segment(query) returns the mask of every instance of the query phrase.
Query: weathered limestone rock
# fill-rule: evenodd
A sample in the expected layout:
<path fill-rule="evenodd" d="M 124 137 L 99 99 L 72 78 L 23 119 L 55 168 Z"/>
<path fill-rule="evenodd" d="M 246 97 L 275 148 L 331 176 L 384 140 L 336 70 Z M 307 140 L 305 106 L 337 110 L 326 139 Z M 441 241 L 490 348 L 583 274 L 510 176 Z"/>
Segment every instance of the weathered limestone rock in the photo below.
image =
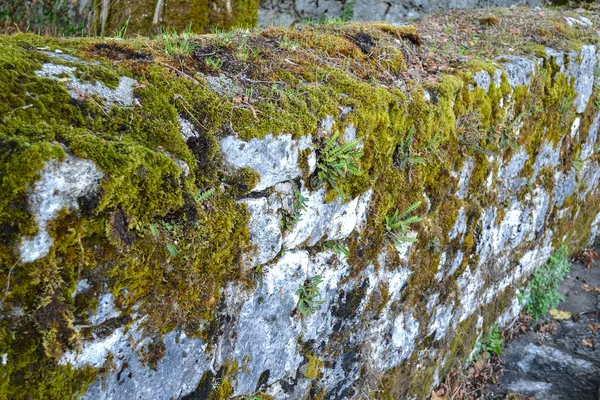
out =
<path fill-rule="evenodd" d="M 459 13 L 441 17 L 445 23 L 419 26 L 429 34 L 420 38 L 414 28 L 379 24 L 323 25 L 187 38 L 194 51 L 173 56 L 163 38 L 125 41 L 108 39 L 61 40 L 24 34 L 0 39 L 0 139 L 0 286 L 5 289 L 0 302 L 0 391 L 10 398 L 169 399 L 225 398 L 259 395 L 280 399 L 319 398 L 352 399 L 365 392 L 393 398 L 425 399 L 453 365 L 464 362 L 491 325 L 509 323 L 520 311 L 517 291 L 560 244 L 568 245 L 573 251 L 595 239 L 600 229 L 600 160 L 598 156 L 599 94 L 589 83 L 598 64 L 598 36 L 592 28 L 577 24 L 526 48 L 517 46 L 523 39 L 491 45 L 499 30 L 546 28 L 565 20 L 561 12 L 506 11 L 503 22 L 491 29 L 479 23 L 480 13 L 465 21 Z M 429 50 L 444 47 L 444 25 L 461 34 L 469 26 L 485 39 L 478 43 L 489 62 Z M 448 59 L 436 70 L 427 67 L 444 55 Z M 523 25 L 513 25 L 510 15 L 522 17 Z M 597 24 L 599 16 L 581 12 Z M 538 349 L 523 349 L 538 358 Z"/>
<path fill-rule="evenodd" d="M 29 205 L 31 212 L 35 215 L 38 226 L 38 232 L 34 237 L 23 239 L 19 249 L 21 262 L 31 262 L 47 255 L 53 243 L 52 239 L 47 230 L 48 223 L 64 208 L 73 211 L 79 209 L 78 198 L 92 197 L 96 195 L 97 186 L 103 174 L 92 161 L 81 159 L 68 155 L 65 160 L 57 161 L 53 160 L 47 163 L 42 173 L 42 177 L 35 185 L 29 198 Z"/>

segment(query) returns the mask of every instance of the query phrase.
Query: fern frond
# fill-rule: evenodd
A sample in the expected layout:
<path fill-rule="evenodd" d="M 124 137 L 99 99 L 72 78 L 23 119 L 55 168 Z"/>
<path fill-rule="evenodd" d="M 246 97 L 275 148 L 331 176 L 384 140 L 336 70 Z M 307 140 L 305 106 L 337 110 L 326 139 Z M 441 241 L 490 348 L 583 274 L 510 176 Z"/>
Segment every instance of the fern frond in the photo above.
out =
<path fill-rule="evenodd" d="M 413 203 L 397 218 L 402 219 L 411 214 L 420 206 L 422 202 L 421 201 L 417 201 Z"/>

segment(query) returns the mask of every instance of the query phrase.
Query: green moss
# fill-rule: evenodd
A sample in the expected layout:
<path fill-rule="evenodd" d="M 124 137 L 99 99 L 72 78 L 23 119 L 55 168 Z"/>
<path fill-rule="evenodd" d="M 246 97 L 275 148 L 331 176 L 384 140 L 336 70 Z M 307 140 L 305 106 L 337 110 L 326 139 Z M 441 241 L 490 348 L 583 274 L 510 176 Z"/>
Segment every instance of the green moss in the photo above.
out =
<path fill-rule="evenodd" d="M 218 322 L 214 318 L 222 287 L 230 280 L 253 285 L 242 272 L 243 254 L 252 251 L 247 227 L 248 211 L 235 200 L 248 194 L 260 177 L 250 169 L 227 171 L 222 167 L 218 142 L 223 135 L 235 135 L 244 140 L 282 134 L 313 137 L 316 153 L 329 134 L 321 131 L 321 120 L 330 114 L 339 130 L 352 124 L 364 146 L 360 163 L 361 175 L 344 178 L 338 185 L 348 199 L 372 190 L 372 200 L 364 232 L 348 239 L 353 278 L 371 264 L 378 268 L 377 257 L 387 249 L 389 265 L 407 267 L 413 272 L 402 296 L 403 305 L 418 310 L 421 324 L 430 316 L 425 311 L 426 298 L 436 289 L 449 299 L 456 293 L 456 278 L 477 259 L 476 248 L 481 210 L 498 204 L 493 189 L 487 189 L 487 178 L 497 165 L 489 159 L 509 160 L 515 150 L 500 143 L 519 124 L 519 136 L 510 138 L 530 155 L 522 177 L 531 178 L 533 162 L 543 143 L 561 144 L 575 116 L 570 110 L 574 96 L 573 84 L 548 60 L 537 73 L 531 86 L 511 89 L 504 73 L 499 88 L 493 83 L 487 93 L 481 88 L 473 88 L 473 71 L 495 72 L 495 64 L 474 60 L 462 71 L 406 80 L 414 61 L 400 50 L 422 40 L 413 28 L 395 28 L 385 24 L 306 26 L 293 29 L 271 28 L 241 36 L 233 33 L 225 44 L 223 35 L 193 38 L 195 53 L 179 57 L 166 56 L 161 40 L 134 39 L 123 45 L 97 39 L 59 41 L 27 35 L 0 38 L 0 192 L 0 274 L 4 280 L 11 276 L 10 290 L 2 297 L 2 311 L 11 315 L 0 325 L 9 339 L 4 349 L 10 363 L 3 369 L 1 384 L 17 393 L 28 393 L 27 386 L 39 387 L 40 397 L 69 397 L 84 388 L 100 370 L 73 371 L 55 362 L 67 351 L 75 349 L 86 332 L 73 329 L 75 319 L 95 308 L 102 286 L 111 290 L 126 319 L 134 308 L 147 317 L 143 327 L 156 341 L 145 350 L 147 364 L 152 368 L 164 353 L 159 336 L 179 326 L 194 336 L 209 338 Z M 47 160 L 64 158 L 65 152 L 93 161 L 105 173 L 97 198 L 82 200 L 80 215 L 62 213 L 47 227 L 55 243 L 47 258 L 25 265 L 18 264 L 16 249 L 22 237 L 37 233 L 36 221 L 28 210 L 27 195 Z M 141 106 L 128 108 L 107 107 L 96 99 L 72 99 L 63 83 L 40 78 L 33 73 L 48 57 L 34 49 L 45 46 L 63 48 L 70 54 L 104 57 L 102 64 L 76 72 L 80 78 L 114 86 L 123 73 L 138 80 L 134 93 Z M 418 240 L 407 261 L 402 261 L 385 234 L 384 218 L 402 209 L 419 200 L 424 203 L 415 213 L 426 220 L 414 226 Z M 423 396 L 436 371 L 430 363 L 412 371 L 414 360 L 388 373 L 383 384 L 391 398 L 400 398 L 409 392 Z M 589 228 L 598 211 L 597 197 L 589 196 L 581 209 L 570 199 L 571 215 L 556 223 L 555 237 L 583 244 L 590 230 L 575 228 L 575 222 Z M 214 94 L 198 72 L 215 73 L 205 69 L 205 54 L 215 53 L 224 62 L 220 71 L 233 79 L 245 96 Z M 450 342 L 434 343 L 449 360 L 461 359 L 473 346 L 477 334 L 472 316 L 459 325 Z M 444 248 L 464 251 L 464 262 L 449 280 L 439 284 L 435 278 Z M 394 164 L 394 154 L 414 131 L 411 154 L 424 161 L 407 167 Z M 384 282 L 370 296 L 368 309 L 376 318 L 389 302 L 389 286 Z M 474 163 L 466 199 L 456 199 L 458 178 L 455 174 L 470 157 Z M 233 369 L 222 372 L 212 398 L 231 397 Z M 468 232 L 450 242 L 448 235 L 462 206 L 465 210 Z M 570 144 L 564 143 L 562 157 L 568 169 L 585 135 L 581 134 Z M 178 115 L 192 123 L 199 135 L 186 141 L 180 133 Z M 77 281 L 86 278 L 93 286 L 88 293 L 73 295 Z M 307 374 L 319 377 L 320 360 L 308 358 Z M 303 178 L 309 182 L 308 149 L 300 155 Z M 551 191 L 552 171 L 541 172 L 537 181 Z M 593 111 L 590 107 L 582 117 L 582 129 L 591 125 Z M 498 315 L 502 307 L 486 310 L 486 323 Z M 213 195 L 196 202 L 196 194 L 214 189 Z M 56 385 L 42 385 L 48 375 L 56 376 Z M 237 56 L 244 44 L 250 49 L 244 58 Z M 298 46 L 280 46 L 283 39 L 296 42 Z M 189 166 L 189 175 L 179 168 L 181 161 Z M 329 201 L 338 195 L 330 189 Z M 420 346 L 432 344 L 431 337 Z"/>
<path fill-rule="evenodd" d="M 318 377 L 321 372 L 321 368 L 323 367 L 324 363 L 320 360 L 313 354 L 306 355 L 308 362 L 306 367 L 306 371 L 304 372 L 304 376 L 309 379 L 314 379 Z"/>
<path fill-rule="evenodd" d="M 230 189 L 240 195 L 252 188 L 257 180 L 256 172 L 243 170 L 232 176 L 222 176 L 216 154 L 215 135 L 225 117 L 215 113 L 216 118 L 191 118 L 202 131 L 204 145 L 192 152 L 183 139 L 177 120 L 178 113 L 185 115 L 193 108 L 208 110 L 219 108 L 219 99 L 206 88 L 175 77 L 168 69 L 142 66 L 137 94 L 142 108 L 102 108 L 97 101 L 73 101 L 62 83 L 40 78 L 33 73 L 46 58 L 13 43 L 43 41 L 31 36 L 15 36 L 1 41 L 0 72 L 4 86 L 0 99 L 1 130 L 0 184 L 4 193 L 0 205 L 2 274 L 6 278 L 11 267 L 11 286 L 2 303 L 5 312 L 16 306 L 24 310 L 24 316 L 17 316 L 2 325 L 7 335 L 28 335 L 28 341 L 14 342 L 7 351 L 9 363 L 3 374 L 3 385 L 10 383 L 15 398 L 30 392 L 23 387 L 38 387 L 29 382 L 39 381 L 39 398 L 65 398 L 83 389 L 95 375 L 94 369 L 74 371 L 56 364 L 63 352 L 77 348 L 79 338 L 73 327 L 74 309 L 85 314 L 95 303 L 97 298 L 72 297 L 77 280 L 86 277 L 94 284 L 107 281 L 125 315 L 134 304 L 148 314 L 145 328 L 160 335 L 180 325 L 193 335 L 202 335 L 200 324 L 212 319 L 221 287 L 226 280 L 240 277 L 238 265 L 242 253 L 249 251 L 246 208 L 219 189 L 222 177 L 234 183 Z M 18 263 L 14 249 L 22 236 L 36 234 L 36 224 L 28 210 L 26 197 L 30 187 L 38 178 L 45 161 L 63 158 L 65 149 L 75 156 L 92 160 L 106 175 L 100 186 L 100 199 L 89 199 L 80 218 L 62 213 L 48 228 L 56 244 L 47 257 L 23 267 Z M 218 189 L 213 198 L 198 204 L 194 199 L 197 189 L 207 187 Z M 98 75 L 99 70 L 84 69 L 80 78 L 105 80 L 119 69 Z M 184 160 L 190 168 L 190 176 L 183 176 L 174 159 Z M 160 358 L 160 346 L 148 350 L 150 366 Z M 41 378 L 38 374 L 55 374 L 57 383 Z M 177 254 L 170 252 L 167 245 L 176 246 Z M 148 228 L 152 225 L 157 226 L 156 235 Z M 160 286 L 155 282 L 170 282 Z"/>

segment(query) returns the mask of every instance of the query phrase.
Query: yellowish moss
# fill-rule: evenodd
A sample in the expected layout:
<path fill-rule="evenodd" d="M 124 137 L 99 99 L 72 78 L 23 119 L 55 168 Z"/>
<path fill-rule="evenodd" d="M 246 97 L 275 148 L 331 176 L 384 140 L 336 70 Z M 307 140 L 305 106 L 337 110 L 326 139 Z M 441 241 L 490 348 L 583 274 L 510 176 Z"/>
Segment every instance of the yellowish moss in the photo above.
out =
<path fill-rule="evenodd" d="M 323 367 L 324 363 L 320 360 L 313 354 L 307 354 L 306 356 L 308 360 L 307 366 L 306 367 L 306 371 L 304 372 L 304 376 L 309 379 L 314 379 L 318 377 L 321 372 L 321 368 Z"/>

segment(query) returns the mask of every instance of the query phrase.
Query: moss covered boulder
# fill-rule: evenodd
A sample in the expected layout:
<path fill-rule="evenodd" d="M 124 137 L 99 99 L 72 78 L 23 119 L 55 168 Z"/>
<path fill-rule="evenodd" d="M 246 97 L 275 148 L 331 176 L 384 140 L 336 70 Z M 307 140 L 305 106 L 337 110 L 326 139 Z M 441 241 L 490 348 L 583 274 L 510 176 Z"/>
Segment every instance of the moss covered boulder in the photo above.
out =
<path fill-rule="evenodd" d="M 452 367 L 465 362 L 482 333 L 512 320 L 521 311 L 516 290 L 527 283 L 529 275 L 563 243 L 574 251 L 595 238 L 600 227 L 598 140 L 598 15 L 590 13 L 514 9 L 489 12 L 459 12 L 427 18 L 417 26 L 394 26 L 382 23 L 309 25 L 199 36 L 167 34 L 154 39 L 60 39 L 24 34 L 0 38 L 0 399 L 38 398 L 143 399 L 225 399 L 255 395 L 263 399 L 354 398 L 364 392 L 381 399 L 424 398 Z"/>

